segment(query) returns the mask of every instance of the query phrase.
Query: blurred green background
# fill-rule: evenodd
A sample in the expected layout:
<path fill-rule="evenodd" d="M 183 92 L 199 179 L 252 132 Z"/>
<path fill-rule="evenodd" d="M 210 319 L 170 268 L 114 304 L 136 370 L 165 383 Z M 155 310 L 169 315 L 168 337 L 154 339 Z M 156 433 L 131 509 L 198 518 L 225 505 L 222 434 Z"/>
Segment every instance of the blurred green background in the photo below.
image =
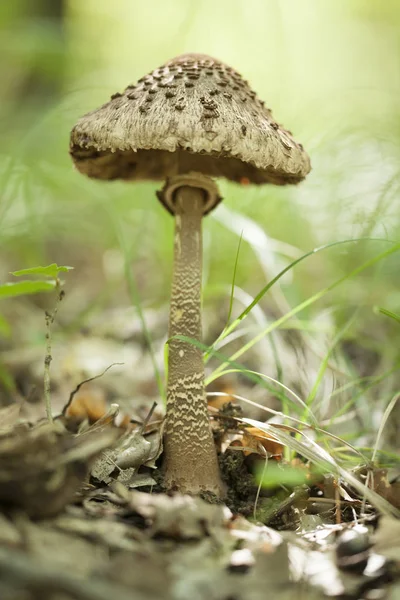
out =
<path fill-rule="evenodd" d="M 333 247 L 305 260 L 286 275 L 259 306 L 266 322 L 282 315 L 323 288 L 390 247 L 388 240 L 400 240 L 400 4 L 395 0 L 268 0 L 167 0 L 163 2 L 135 0 L 16 0 L 0 4 L 1 85 L 0 90 L 1 147 L 0 166 L 1 282 L 8 280 L 10 270 L 53 262 L 72 265 L 76 269 L 68 275 L 67 296 L 60 318 L 66 328 L 86 327 L 88 316 L 105 310 L 130 306 L 123 261 L 128 259 L 144 309 L 166 310 L 170 288 L 173 221 L 156 201 L 154 184 L 103 183 L 87 180 L 74 169 L 68 154 L 69 131 L 79 117 L 173 56 L 186 52 L 208 53 L 238 69 L 272 110 L 276 119 L 290 129 L 310 154 L 313 170 L 304 183 L 295 188 L 242 187 L 220 182 L 225 202 L 204 221 L 205 316 L 218 306 L 207 340 L 211 343 L 223 326 L 239 238 L 243 231 L 236 282 L 239 290 L 254 296 L 278 271 L 315 246 L 352 238 L 378 238 Z M 337 370 L 318 391 L 323 403 L 342 377 L 344 382 L 390 373 L 379 386 L 360 394 L 361 400 L 374 402 L 379 420 L 387 401 L 399 388 L 400 324 L 373 309 L 378 306 L 400 313 L 400 280 L 399 253 L 395 253 L 341 284 L 288 322 L 276 337 L 297 350 L 280 356 L 280 365 L 271 365 L 269 372 L 307 395 L 315 382 L 320 364 L 330 351 Z M 33 329 L 27 326 L 31 309 L 40 311 L 51 302 L 46 298 L 31 298 L 3 302 L 3 352 L 43 340 L 42 320 Z M 311 362 L 304 358 L 303 345 L 310 349 Z M 290 324 L 297 333 L 288 340 Z"/>

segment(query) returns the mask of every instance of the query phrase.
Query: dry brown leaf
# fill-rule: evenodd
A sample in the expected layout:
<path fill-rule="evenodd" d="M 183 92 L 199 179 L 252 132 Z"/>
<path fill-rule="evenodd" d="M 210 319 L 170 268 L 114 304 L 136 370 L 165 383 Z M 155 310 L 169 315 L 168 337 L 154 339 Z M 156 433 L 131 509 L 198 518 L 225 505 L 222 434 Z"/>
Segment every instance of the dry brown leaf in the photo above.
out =
<path fill-rule="evenodd" d="M 31 429 L 16 432 L 0 441 L 0 502 L 8 507 L 21 509 L 34 517 L 46 517 L 60 512 L 68 502 L 70 502 L 86 477 L 88 466 L 92 459 L 116 440 L 119 434 L 117 429 L 110 427 L 75 436 L 61 429 L 57 423 L 53 424 L 42 423 Z"/>
<path fill-rule="evenodd" d="M 282 458 L 284 446 L 274 436 L 254 427 L 246 427 L 243 433 L 242 443 L 245 448 L 243 453 L 247 455 L 253 452 L 265 457 L 265 452 L 276 458 Z"/>
<path fill-rule="evenodd" d="M 388 473 L 387 469 L 375 469 L 373 472 L 373 487 L 374 491 L 384 498 L 394 506 L 397 508 L 400 508 L 400 482 L 398 481 L 391 483 L 388 478 Z"/>

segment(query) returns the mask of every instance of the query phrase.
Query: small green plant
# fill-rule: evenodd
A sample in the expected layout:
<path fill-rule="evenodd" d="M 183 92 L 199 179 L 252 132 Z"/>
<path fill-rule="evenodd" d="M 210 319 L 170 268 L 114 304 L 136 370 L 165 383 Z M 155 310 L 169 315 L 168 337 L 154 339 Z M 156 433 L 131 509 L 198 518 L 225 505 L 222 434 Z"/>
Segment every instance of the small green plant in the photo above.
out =
<path fill-rule="evenodd" d="M 49 421 L 52 422 L 50 387 L 50 364 L 52 359 L 51 354 L 51 328 L 58 310 L 58 306 L 63 296 L 62 286 L 63 282 L 59 279 L 59 274 L 70 271 L 74 267 L 66 266 L 60 266 L 54 263 L 43 267 L 39 266 L 18 270 L 10 274 L 16 277 L 27 276 L 37 276 L 41 278 L 37 279 L 28 279 L 15 282 L 8 282 L 0 285 L 0 298 L 7 298 L 30 294 L 34 294 L 42 292 L 53 291 L 57 292 L 55 307 L 51 313 L 46 311 L 45 315 L 46 331 L 46 351 L 44 363 L 44 391 L 46 414 Z"/>
<path fill-rule="evenodd" d="M 26 275 L 39 275 L 43 279 L 29 280 L 22 280 L 15 282 L 7 282 L 0 285 L 0 298 L 5 298 L 38 293 L 55 290 L 60 283 L 58 276 L 60 272 L 67 272 L 74 268 L 67 266 L 60 266 L 54 263 L 44 267 L 34 267 L 11 272 L 11 275 L 18 277 Z"/>

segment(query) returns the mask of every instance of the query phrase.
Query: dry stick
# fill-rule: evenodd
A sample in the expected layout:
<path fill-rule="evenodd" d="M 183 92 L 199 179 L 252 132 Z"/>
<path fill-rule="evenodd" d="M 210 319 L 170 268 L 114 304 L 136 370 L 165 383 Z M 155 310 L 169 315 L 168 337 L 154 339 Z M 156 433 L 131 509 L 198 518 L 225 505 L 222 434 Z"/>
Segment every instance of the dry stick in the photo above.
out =
<path fill-rule="evenodd" d="M 341 510 L 340 495 L 339 482 L 336 481 L 334 485 L 335 491 L 335 510 L 336 524 L 340 525 L 341 523 Z"/>
<path fill-rule="evenodd" d="M 112 367 L 124 365 L 125 363 L 117 362 L 111 364 L 101 373 L 86 379 L 80 382 L 76 387 L 70 394 L 68 401 L 64 407 L 63 406 L 62 415 L 65 415 L 73 400 L 75 396 L 83 385 L 93 381 L 100 378 L 109 371 Z"/>
<path fill-rule="evenodd" d="M 144 435 L 145 429 L 150 420 L 152 415 L 153 415 L 154 411 L 157 406 L 157 402 L 154 401 L 147 415 L 142 423 L 141 422 L 140 428 L 139 430 L 140 434 Z"/>
<path fill-rule="evenodd" d="M 263 468 L 258 487 L 254 504 L 253 513 L 253 519 L 256 520 L 257 512 L 257 506 L 263 482 L 268 465 L 268 454 L 264 447 L 260 446 L 263 448 L 265 459 Z"/>
<path fill-rule="evenodd" d="M 46 352 L 44 362 L 44 391 L 46 415 L 49 422 L 52 423 L 53 421 L 51 406 L 50 371 L 50 366 L 52 359 L 51 351 L 52 347 L 52 326 L 58 311 L 59 304 L 63 298 L 65 294 L 64 290 L 60 290 L 60 282 L 57 278 L 56 283 L 56 289 L 58 292 L 54 309 L 52 313 L 45 311 L 46 339 Z"/>

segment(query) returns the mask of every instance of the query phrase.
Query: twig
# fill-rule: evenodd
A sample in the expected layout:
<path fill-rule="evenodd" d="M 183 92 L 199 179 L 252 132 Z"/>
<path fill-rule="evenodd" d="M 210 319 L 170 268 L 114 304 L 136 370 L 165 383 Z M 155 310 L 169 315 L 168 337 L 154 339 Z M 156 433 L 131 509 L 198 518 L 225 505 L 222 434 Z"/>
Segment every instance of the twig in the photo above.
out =
<path fill-rule="evenodd" d="M 53 421 L 51 406 L 51 397 L 50 374 L 50 366 L 52 359 L 51 351 L 52 347 L 52 326 L 58 311 L 59 305 L 65 294 L 64 290 L 60 290 L 60 282 L 57 278 L 55 290 L 58 292 L 54 309 L 52 313 L 45 311 L 46 339 L 46 352 L 44 362 L 44 393 L 46 414 L 49 422 L 52 423 Z"/>
<path fill-rule="evenodd" d="M 100 378 L 109 370 L 113 367 L 116 366 L 124 365 L 124 363 L 117 362 L 111 364 L 99 374 L 84 380 L 79 383 L 76 387 L 70 394 L 68 401 L 64 407 L 63 406 L 62 415 L 65 416 L 66 412 L 70 406 L 74 397 L 83 385 L 90 382 Z"/>
<path fill-rule="evenodd" d="M 260 446 L 263 448 L 265 459 L 263 469 L 257 490 L 254 506 L 253 512 L 253 516 L 254 520 L 256 520 L 257 512 L 257 506 L 262 486 L 268 464 L 268 454 L 263 446 Z"/>
<path fill-rule="evenodd" d="M 157 402 L 154 401 L 152 406 L 149 411 L 149 412 L 144 420 L 141 425 L 139 430 L 142 435 L 143 435 L 146 427 L 149 422 L 152 415 L 154 411 L 157 406 Z"/>

